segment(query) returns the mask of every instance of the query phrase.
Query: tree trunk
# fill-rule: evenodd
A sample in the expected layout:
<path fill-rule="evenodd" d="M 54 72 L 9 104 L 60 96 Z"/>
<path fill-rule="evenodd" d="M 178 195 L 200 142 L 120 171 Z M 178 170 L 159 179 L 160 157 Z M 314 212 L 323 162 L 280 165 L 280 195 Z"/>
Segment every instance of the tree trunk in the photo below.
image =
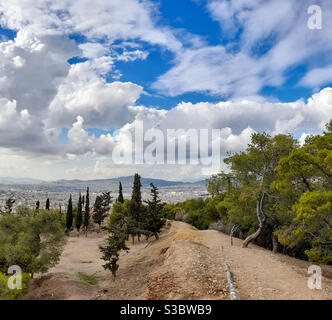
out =
<path fill-rule="evenodd" d="M 248 236 L 244 241 L 242 246 L 243 248 L 247 248 L 249 244 L 250 243 L 258 237 L 259 237 L 262 232 L 265 225 L 266 217 L 264 213 L 262 208 L 265 195 L 265 193 L 264 192 L 260 199 L 257 199 L 257 216 L 259 223 L 259 227 L 256 232 Z"/>
<path fill-rule="evenodd" d="M 272 235 L 272 239 L 273 249 L 273 253 L 277 253 L 278 251 L 278 240 L 277 235 L 276 237 L 273 233 Z"/>
<path fill-rule="evenodd" d="M 132 235 L 132 241 L 133 245 L 135 242 L 135 238 L 134 237 L 136 236 Z"/>
<path fill-rule="evenodd" d="M 115 281 L 116 277 L 116 273 L 114 271 L 112 274 L 112 281 Z"/>
<path fill-rule="evenodd" d="M 155 235 L 156 240 L 160 239 L 159 238 L 159 236 L 157 232 Z"/>

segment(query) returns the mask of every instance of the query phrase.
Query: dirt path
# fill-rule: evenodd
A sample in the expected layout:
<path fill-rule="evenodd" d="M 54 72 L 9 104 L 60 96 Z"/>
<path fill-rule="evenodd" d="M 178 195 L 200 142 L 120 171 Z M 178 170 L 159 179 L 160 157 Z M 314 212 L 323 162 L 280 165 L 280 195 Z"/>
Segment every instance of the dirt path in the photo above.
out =
<path fill-rule="evenodd" d="M 326 266 L 323 270 L 323 275 L 329 276 L 323 278 L 323 291 L 313 291 L 307 288 L 308 277 L 307 272 L 309 264 L 303 261 L 273 253 L 253 245 L 246 249 L 241 248 L 242 242 L 238 239 L 234 239 L 234 247 L 230 246 L 229 236 L 216 231 L 199 231 L 185 223 L 177 222 L 169 223 L 158 240 L 146 241 L 129 245 L 130 249 L 129 253 L 123 252 L 120 257 L 120 266 L 115 283 L 111 279 L 111 274 L 102 268 L 103 262 L 100 258 L 99 245 L 103 243 L 105 236 L 98 234 L 92 234 L 87 237 L 74 238 L 70 237 L 61 258 L 60 263 L 45 276 L 33 281 L 30 292 L 25 299 L 149 299 L 229 299 L 229 295 L 224 263 L 228 261 L 230 265 L 239 299 L 285 299 L 289 300 L 316 299 L 332 299 L 332 268 Z"/>
<path fill-rule="evenodd" d="M 104 242 L 105 236 L 94 233 L 88 237 L 83 236 L 79 237 L 70 237 L 60 258 L 60 262 L 45 275 L 34 280 L 31 285 L 30 292 L 24 299 L 38 299 L 85 300 L 93 299 L 100 289 L 99 285 L 100 281 L 104 280 L 108 274 L 102 267 L 103 261 L 100 259 L 101 255 L 98 247 Z M 91 284 L 91 281 L 96 282 L 95 284 Z"/>
<path fill-rule="evenodd" d="M 250 245 L 247 249 L 242 248 L 242 241 L 238 239 L 234 239 L 234 245 L 232 247 L 228 236 L 216 231 L 201 231 L 204 243 L 217 251 L 223 252 L 220 256 L 222 261 L 229 263 L 234 279 L 237 291 L 238 299 L 273 300 L 303 300 L 332 299 L 332 280 L 324 277 L 322 281 L 323 290 L 310 290 L 307 285 L 308 279 L 307 271 L 310 264 L 306 262 L 279 254 L 274 254 L 270 251 L 266 250 L 254 245 Z M 332 272 L 332 268 L 325 267 L 323 272 L 331 278 Z"/>

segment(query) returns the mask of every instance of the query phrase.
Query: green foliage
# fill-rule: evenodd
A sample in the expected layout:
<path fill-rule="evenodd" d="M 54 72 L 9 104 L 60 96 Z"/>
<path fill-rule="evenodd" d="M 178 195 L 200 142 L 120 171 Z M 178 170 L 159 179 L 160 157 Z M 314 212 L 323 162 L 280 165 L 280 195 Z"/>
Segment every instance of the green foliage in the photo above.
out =
<path fill-rule="evenodd" d="M 82 223 L 83 216 L 82 207 L 82 197 L 80 192 L 79 197 L 77 209 L 77 213 L 75 221 L 75 226 L 77 230 L 77 231 L 81 231 L 80 230 Z"/>
<path fill-rule="evenodd" d="M 130 201 L 126 199 L 125 201 L 124 199 L 124 203 L 122 203 L 118 201 L 115 202 L 112 209 L 112 213 L 109 218 L 108 224 L 109 228 L 112 225 L 120 225 L 121 227 L 127 225 L 128 214 L 129 210 Z"/>
<path fill-rule="evenodd" d="M 7 214 L 0 217 L 0 272 L 5 273 L 11 265 L 16 265 L 20 266 L 23 272 L 29 273 L 46 272 L 49 268 L 55 266 L 59 259 L 65 240 L 62 222 L 58 211 L 50 210 L 42 210 L 38 213 L 34 210 L 22 208 L 19 209 L 22 215 L 14 214 Z"/>
<path fill-rule="evenodd" d="M 118 262 L 121 249 L 122 250 L 130 250 L 126 246 L 126 241 L 128 237 L 127 229 L 125 225 L 122 226 L 117 224 L 112 224 L 108 226 L 108 230 L 110 234 L 106 241 L 105 245 L 100 247 L 101 252 L 103 253 L 102 258 L 105 262 L 103 266 L 105 270 L 109 270 L 112 272 L 113 280 L 115 280 L 116 274 L 119 267 Z"/>
<path fill-rule="evenodd" d="M 141 186 L 140 176 L 137 174 L 135 174 L 134 179 L 132 194 L 131 200 L 129 204 L 128 211 L 127 225 L 129 234 L 134 238 L 137 234 L 139 238 L 141 234 L 142 234 L 144 221 L 143 220 L 144 209 L 142 203 L 141 190 L 142 184 Z"/>
<path fill-rule="evenodd" d="M 202 230 L 208 228 L 211 222 L 217 221 L 219 217 L 219 213 L 215 207 L 215 204 L 217 204 L 217 200 L 211 199 L 203 199 L 200 198 L 196 199 L 186 200 L 185 202 L 174 204 L 169 204 L 165 206 L 166 216 L 189 223 L 193 225 L 197 228 Z"/>
<path fill-rule="evenodd" d="M 144 219 L 144 234 L 148 237 L 155 236 L 157 240 L 161 229 L 165 224 L 164 213 L 164 208 L 165 204 L 159 199 L 159 195 L 158 188 L 151 183 L 151 200 L 146 201 L 148 207 L 147 207 Z"/>
<path fill-rule="evenodd" d="M 87 187 L 86 195 L 85 200 L 85 209 L 84 214 L 83 225 L 85 229 L 86 232 L 89 226 L 90 220 L 90 211 L 89 194 L 89 187 Z"/>
<path fill-rule="evenodd" d="M 295 150 L 287 157 L 281 160 L 276 170 L 279 179 L 275 184 L 275 188 L 279 190 L 288 203 L 288 211 L 291 220 L 281 228 L 276 233 L 280 242 L 289 247 L 292 248 L 304 242 L 310 243 L 310 249 L 306 249 L 305 253 L 310 261 L 320 263 L 332 264 L 332 211 L 331 204 L 332 182 L 332 119 L 327 126 L 323 135 L 311 136 L 307 138 L 304 146 Z M 285 206 L 284 211 L 286 212 L 287 208 Z"/>
<path fill-rule="evenodd" d="M 119 182 L 119 193 L 117 201 L 121 203 L 124 203 L 124 199 L 123 195 L 122 184 L 123 183 Z"/>
<path fill-rule="evenodd" d="M 94 274 L 90 275 L 82 272 L 78 272 L 78 277 L 85 283 L 89 285 L 96 285 L 98 282 L 98 277 L 95 275 Z"/>
<path fill-rule="evenodd" d="M 301 241 L 309 239 L 313 247 L 305 252 L 310 261 L 317 263 L 332 263 L 332 192 L 312 191 L 314 192 L 307 192 L 301 196 L 299 202 L 294 205 L 292 210 L 293 218 L 291 225 L 283 228 L 276 233 L 278 236 L 280 242 L 290 247 L 293 247 Z"/>
<path fill-rule="evenodd" d="M 71 194 L 68 203 L 67 209 L 66 222 L 66 227 L 67 231 L 70 231 L 72 229 L 73 221 L 73 212 L 72 201 L 72 197 Z"/>
<path fill-rule="evenodd" d="M 93 216 L 94 222 L 98 224 L 99 228 L 106 217 L 108 212 L 109 211 L 111 202 L 112 202 L 110 192 L 107 192 L 97 196 L 95 201 L 94 208 L 94 212 Z"/>
<path fill-rule="evenodd" d="M 22 289 L 14 289 L 12 290 L 8 288 L 8 281 L 11 276 L 12 275 L 7 275 L 0 272 L 0 300 L 15 300 L 20 296 L 24 294 L 27 294 L 29 290 L 29 286 L 30 276 L 29 274 L 25 273 L 22 274 Z"/>
<path fill-rule="evenodd" d="M 48 198 L 47 197 L 45 209 L 48 210 L 50 210 L 50 199 Z"/>
<path fill-rule="evenodd" d="M 5 212 L 8 213 L 12 213 L 12 209 L 14 204 L 16 200 L 14 199 L 10 198 L 6 200 L 5 207 Z"/>

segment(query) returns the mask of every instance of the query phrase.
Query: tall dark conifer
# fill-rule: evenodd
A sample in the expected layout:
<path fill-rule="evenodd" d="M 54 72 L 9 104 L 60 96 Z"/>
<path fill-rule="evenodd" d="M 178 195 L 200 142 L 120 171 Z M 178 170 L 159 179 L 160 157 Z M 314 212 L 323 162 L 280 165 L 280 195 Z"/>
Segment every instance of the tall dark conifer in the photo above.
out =
<path fill-rule="evenodd" d="M 135 174 L 132 193 L 132 197 L 129 205 L 129 209 L 128 226 L 129 234 L 131 234 L 133 242 L 134 244 L 134 239 L 135 235 L 137 235 L 139 240 L 140 238 L 141 233 L 142 217 L 142 207 L 141 186 L 142 188 L 140 177 L 138 174 Z"/>
<path fill-rule="evenodd" d="M 82 223 L 82 197 L 80 192 L 79 194 L 78 206 L 77 210 L 76 223 L 75 228 L 76 226 L 77 231 L 79 231 L 81 227 Z"/>
<path fill-rule="evenodd" d="M 154 235 L 157 240 L 159 238 L 159 234 L 161 230 L 165 223 L 164 215 L 163 213 L 165 204 L 160 201 L 159 195 L 158 188 L 151 183 L 151 200 L 145 201 L 148 206 L 146 213 L 144 224 L 144 232 L 148 238 Z"/>
<path fill-rule="evenodd" d="M 67 231 L 69 232 L 71 230 L 73 222 L 72 205 L 72 195 L 70 195 L 70 196 L 67 208 L 66 225 Z"/>
<path fill-rule="evenodd" d="M 123 183 L 119 182 L 119 195 L 117 200 L 121 203 L 124 203 L 124 199 L 123 195 L 122 184 Z"/>
<path fill-rule="evenodd" d="M 47 198 L 46 203 L 45 209 L 48 210 L 50 210 L 50 202 L 49 198 Z"/>
<path fill-rule="evenodd" d="M 84 226 L 86 233 L 87 231 L 89 226 L 90 220 L 90 213 L 89 196 L 89 187 L 87 187 L 86 195 L 85 200 L 85 209 L 84 213 L 83 226 Z"/>

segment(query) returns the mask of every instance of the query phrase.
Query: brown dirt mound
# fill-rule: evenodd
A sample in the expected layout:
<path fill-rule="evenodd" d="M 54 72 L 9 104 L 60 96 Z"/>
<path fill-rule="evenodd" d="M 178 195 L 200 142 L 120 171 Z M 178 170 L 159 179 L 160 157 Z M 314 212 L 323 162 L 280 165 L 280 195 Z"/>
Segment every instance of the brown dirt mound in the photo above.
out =
<path fill-rule="evenodd" d="M 199 231 L 187 224 L 180 222 L 168 222 L 159 239 L 137 242 L 133 245 L 129 242 L 130 252 L 121 252 L 116 282 L 111 281 L 111 274 L 103 269 L 98 246 L 103 243 L 106 235 L 96 233 L 90 234 L 86 237 L 70 237 L 61 258 L 60 263 L 45 276 L 40 279 L 32 280 L 31 291 L 24 299 L 104 299 L 109 300 L 120 299 L 187 299 L 229 299 L 228 285 L 225 270 L 225 262 L 229 263 L 233 275 L 238 299 L 332 299 L 332 281 L 329 277 L 332 273 L 332 268 L 324 266 L 323 271 L 323 290 L 315 291 L 308 289 L 307 284 L 308 276 L 307 272 L 309 263 L 282 255 L 273 253 L 253 245 L 246 249 L 241 248 L 242 242 L 238 239 L 234 239 L 234 246 L 230 246 L 229 236 L 216 231 Z M 86 283 L 78 273 L 84 274 L 87 278 L 91 277 L 95 280 L 93 284 Z"/>

